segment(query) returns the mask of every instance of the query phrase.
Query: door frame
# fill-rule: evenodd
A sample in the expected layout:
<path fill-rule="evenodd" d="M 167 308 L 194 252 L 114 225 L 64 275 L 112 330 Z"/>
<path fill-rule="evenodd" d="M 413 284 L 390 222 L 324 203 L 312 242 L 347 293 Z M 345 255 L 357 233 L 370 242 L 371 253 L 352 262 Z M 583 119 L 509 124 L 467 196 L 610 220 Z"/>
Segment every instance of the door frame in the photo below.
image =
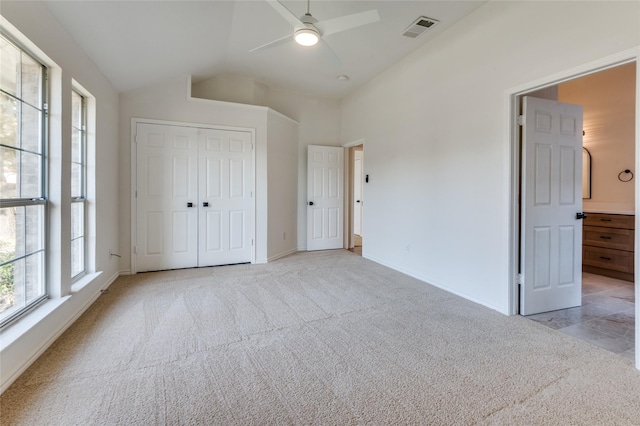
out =
<path fill-rule="evenodd" d="M 519 306 L 518 276 L 519 266 L 520 232 L 520 177 L 521 167 L 520 160 L 521 152 L 519 144 L 520 139 L 517 118 L 520 97 L 527 93 L 602 71 L 632 62 L 636 62 L 636 105 L 635 134 L 635 169 L 640 170 L 640 46 L 612 55 L 506 90 L 504 95 L 505 109 L 505 140 L 508 146 L 504 149 L 507 156 L 506 163 L 510 165 L 506 179 L 507 185 L 509 216 L 508 230 L 509 236 L 508 295 L 509 316 L 518 314 Z M 640 273 L 636 273 L 634 282 L 635 290 L 635 309 L 636 313 L 635 334 L 635 342 L 636 368 L 640 370 Z M 640 231 L 640 183 L 637 178 L 634 185 L 635 196 L 635 228 Z M 636 271 L 640 271 L 640 238 L 636 237 L 634 244 L 634 262 Z"/>
<path fill-rule="evenodd" d="M 254 189 L 252 209 L 253 207 L 253 244 L 251 250 L 251 264 L 256 264 L 256 248 L 257 244 L 255 240 L 257 223 L 256 212 L 257 189 L 256 182 L 256 141 L 254 128 L 247 128 L 198 123 L 151 119 L 132 117 L 130 131 L 130 150 L 131 155 L 130 174 L 130 242 L 130 274 L 136 274 L 137 272 L 135 249 L 137 245 L 137 199 L 136 195 L 137 189 L 137 153 L 136 132 L 137 124 L 148 124 L 209 129 L 247 132 L 251 134 L 251 142 L 253 146 L 252 155 L 253 180 L 252 184 Z"/>
<path fill-rule="evenodd" d="M 351 217 L 353 221 L 353 230 L 352 234 L 354 241 L 356 235 L 363 236 L 362 229 L 363 231 L 362 220 L 364 199 L 363 195 L 364 185 L 364 146 L 356 146 L 358 147 L 349 148 L 353 156 L 352 162 L 353 166 L 353 172 L 351 176 L 351 187 L 354 193 L 351 205 L 353 210 Z M 355 213 L 359 207 L 360 213 L 359 217 L 360 225 L 360 232 L 356 234 L 355 229 L 356 220 L 359 216 Z M 358 156 L 360 161 L 359 168 L 360 166 L 360 175 L 355 175 Z M 355 191 L 359 186 L 360 193 L 360 201 L 356 200 Z M 355 240 L 354 245 L 355 247 Z"/>
<path fill-rule="evenodd" d="M 344 178 L 344 219 L 343 234 L 344 242 L 343 246 L 346 250 L 354 247 L 353 228 L 353 174 L 352 165 L 353 159 L 351 153 L 352 152 L 351 148 L 357 146 L 362 145 L 365 150 L 365 139 L 361 138 L 341 145 L 344 149 L 344 176 L 348 178 Z M 363 213 L 363 217 L 362 221 L 364 221 L 364 210 Z M 364 194 L 364 184 L 362 190 Z"/>

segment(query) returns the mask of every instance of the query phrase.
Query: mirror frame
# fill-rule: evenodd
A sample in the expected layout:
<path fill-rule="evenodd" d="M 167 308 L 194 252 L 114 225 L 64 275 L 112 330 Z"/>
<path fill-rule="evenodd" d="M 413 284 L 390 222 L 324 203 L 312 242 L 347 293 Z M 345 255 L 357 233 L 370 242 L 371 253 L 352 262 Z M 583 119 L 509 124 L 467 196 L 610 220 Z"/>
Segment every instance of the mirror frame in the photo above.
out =
<path fill-rule="evenodd" d="M 592 158 L 590 153 L 587 148 L 583 147 L 582 170 L 582 199 L 591 199 L 592 197 L 591 182 L 592 184 Z"/>

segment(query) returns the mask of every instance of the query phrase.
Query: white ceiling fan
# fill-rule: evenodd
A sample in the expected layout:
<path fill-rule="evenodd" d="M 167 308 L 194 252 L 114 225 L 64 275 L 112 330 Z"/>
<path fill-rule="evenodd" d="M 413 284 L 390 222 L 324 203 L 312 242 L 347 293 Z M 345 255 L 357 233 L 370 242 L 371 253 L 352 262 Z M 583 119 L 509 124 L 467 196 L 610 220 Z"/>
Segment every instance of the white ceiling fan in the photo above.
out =
<path fill-rule="evenodd" d="M 303 46 L 313 46 L 320 42 L 324 42 L 325 46 L 330 49 L 322 37 L 351 29 L 372 23 L 378 22 L 380 19 L 377 9 L 373 9 L 365 12 L 357 13 L 323 21 L 316 20 L 310 13 L 310 0 L 307 0 L 307 12 L 302 17 L 298 18 L 281 3 L 276 0 L 264 0 L 286 20 L 290 23 L 293 28 L 293 38 L 291 34 L 262 45 L 250 50 L 252 52 L 269 48 L 286 43 L 292 40 Z M 331 51 L 335 59 L 340 62 L 336 55 Z"/>

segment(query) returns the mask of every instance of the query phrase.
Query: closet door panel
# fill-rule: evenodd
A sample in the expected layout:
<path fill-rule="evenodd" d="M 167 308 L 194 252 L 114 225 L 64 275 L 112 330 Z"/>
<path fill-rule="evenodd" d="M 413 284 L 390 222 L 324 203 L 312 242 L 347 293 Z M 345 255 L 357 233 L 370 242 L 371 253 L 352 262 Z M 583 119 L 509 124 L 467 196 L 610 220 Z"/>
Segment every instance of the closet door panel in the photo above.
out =
<path fill-rule="evenodd" d="M 253 150 L 250 133 L 246 132 L 211 129 L 198 129 L 200 190 L 199 195 L 200 221 L 199 229 L 200 237 L 198 266 L 208 266 L 252 262 L 252 244 L 254 220 L 253 181 Z"/>
<path fill-rule="evenodd" d="M 196 206 L 198 194 L 197 153 L 197 130 L 193 128 L 156 124 L 138 123 L 136 127 L 137 163 L 136 234 L 136 268 L 137 272 L 193 267 L 197 265 L 198 235 L 198 212 Z"/>

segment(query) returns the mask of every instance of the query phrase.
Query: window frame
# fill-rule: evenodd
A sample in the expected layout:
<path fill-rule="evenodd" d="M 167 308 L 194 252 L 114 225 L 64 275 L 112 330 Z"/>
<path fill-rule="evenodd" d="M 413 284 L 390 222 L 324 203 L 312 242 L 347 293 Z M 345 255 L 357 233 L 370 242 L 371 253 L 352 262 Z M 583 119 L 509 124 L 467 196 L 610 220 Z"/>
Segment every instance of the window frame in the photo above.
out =
<path fill-rule="evenodd" d="M 72 119 L 71 123 L 72 131 L 78 130 L 80 134 L 80 162 L 75 162 L 73 158 L 73 145 L 72 143 L 71 161 L 72 169 L 74 164 L 79 164 L 81 169 L 80 178 L 80 196 L 75 196 L 71 192 L 71 209 L 76 204 L 82 203 L 82 231 L 81 235 L 74 238 L 73 233 L 73 222 L 71 222 L 71 227 L 72 231 L 70 236 L 71 248 L 70 258 L 71 264 L 71 279 L 73 283 L 83 277 L 87 272 L 87 258 L 88 254 L 87 245 L 88 216 L 87 212 L 88 208 L 87 191 L 87 113 L 87 98 L 81 91 L 74 87 L 72 90 L 72 98 L 75 94 L 81 99 L 80 116 L 80 127 L 75 127 Z M 74 256 L 73 251 L 73 243 L 79 239 L 83 239 L 82 248 L 82 269 L 74 274 L 73 267 Z M 71 173 L 70 184 L 73 189 L 73 173 Z M 73 214 L 70 214 L 70 220 L 73 220 Z"/>
<path fill-rule="evenodd" d="M 23 104 L 36 108 L 40 113 L 39 127 L 40 143 L 40 153 L 25 149 L 21 146 L 12 146 L 0 143 L 3 148 L 12 149 L 19 153 L 24 152 L 40 156 L 40 189 L 38 197 L 26 198 L 21 194 L 16 198 L 0 198 L 0 208 L 25 208 L 25 221 L 26 219 L 26 209 L 31 206 L 43 206 L 40 227 L 41 248 L 32 252 L 27 252 L 26 247 L 27 241 L 25 236 L 25 252 L 21 255 L 0 263 L 0 267 L 23 260 L 40 252 L 42 257 L 40 274 L 42 293 L 24 305 L 0 320 L 0 329 L 12 323 L 17 319 L 21 317 L 49 298 L 50 292 L 47 276 L 49 268 L 47 255 L 49 239 L 49 210 L 50 206 L 49 199 L 48 182 L 49 168 L 48 164 L 49 156 L 48 124 L 49 120 L 48 105 L 48 67 L 24 46 L 4 31 L 0 31 L 0 37 L 19 51 L 21 56 L 20 64 L 22 66 L 22 56 L 26 55 L 40 67 L 40 73 L 39 90 L 40 100 L 38 105 L 34 105 L 24 100 L 22 92 L 19 97 L 10 93 L 0 87 L 0 93 L 16 101 L 20 104 L 19 122 L 18 127 L 22 137 L 22 108 Z M 25 272 L 24 283 L 26 292 L 27 269 L 25 264 Z M 20 84 L 22 84 L 22 73 L 20 73 Z"/>

